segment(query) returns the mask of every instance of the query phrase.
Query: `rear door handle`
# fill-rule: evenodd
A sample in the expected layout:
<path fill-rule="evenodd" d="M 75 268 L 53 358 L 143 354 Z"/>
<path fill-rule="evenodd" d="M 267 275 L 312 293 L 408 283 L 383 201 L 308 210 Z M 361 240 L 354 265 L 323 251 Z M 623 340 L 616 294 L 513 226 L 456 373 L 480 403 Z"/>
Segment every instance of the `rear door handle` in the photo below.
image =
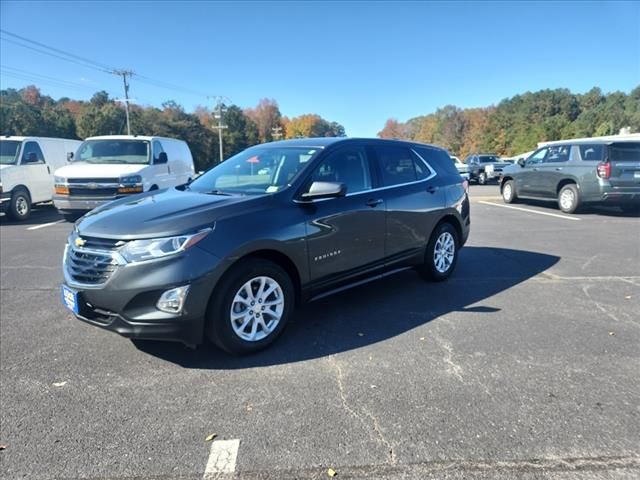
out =
<path fill-rule="evenodd" d="M 47 164 L 47 169 L 48 173 L 51 173 L 50 168 Z"/>
<path fill-rule="evenodd" d="M 558 171 L 562 171 L 562 167 L 556 167 L 555 170 Z"/>
<path fill-rule="evenodd" d="M 438 189 L 438 187 L 431 185 L 426 188 L 427 192 L 432 194 L 436 192 Z"/>
<path fill-rule="evenodd" d="M 366 203 L 367 206 L 372 207 L 372 208 L 377 206 L 378 205 L 383 203 L 383 200 L 381 199 L 369 199 Z"/>
<path fill-rule="evenodd" d="M 531 170 L 535 171 L 538 171 L 538 168 L 534 168 Z"/>

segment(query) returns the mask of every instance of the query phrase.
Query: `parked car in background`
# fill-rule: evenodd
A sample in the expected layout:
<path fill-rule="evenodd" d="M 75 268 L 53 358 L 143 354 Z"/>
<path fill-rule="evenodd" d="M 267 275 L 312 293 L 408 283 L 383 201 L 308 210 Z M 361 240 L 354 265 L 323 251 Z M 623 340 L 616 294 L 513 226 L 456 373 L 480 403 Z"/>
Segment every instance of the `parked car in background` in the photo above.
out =
<path fill-rule="evenodd" d="M 187 183 L 195 177 L 194 163 L 188 146 L 185 141 L 169 138 L 150 136 L 136 136 L 118 135 L 87 138 L 81 145 L 71 163 L 55 172 L 55 194 L 53 198 L 55 206 L 67 220 L 72 221 L 93 208 L 121 197 L 152 190 L 168 188 Z"/>
<path fill-rule="evenodd" d="M 504 170 L 500 185 L 502 196 L 506 203 L 512 203 L 522 198 L 556 199 L 559 207 L 564 213 L 575 213 L 582 205 L 593 204 L 617 205 L 624 211 L 640 211 L 640 135 L 630 135 L 616 140 L 606 139 L 584 139 L 549 142 L 537 150 L 527 159 Z"/>
<path fill-rule="evenodd" d="M 483 185 L 493 179 L 498 179 L 501 175 L 504 168 L 511 164 L 508 162 L 504 162 L 496 154 L 474 154 L 467 157 L 464 162 L 469 168 L 470 180 L 474 180 L 479 184 Z"/>
<path fill-rule="evenodd" d="M 51 201 L 53 196 L 54 177 L 53 172 L 67 163 L 68 154 L 74 153 L 81 142 L 76 140 L 42 137 L 6 136 L 0 138 L 0 210 L 16 220 L 24 220 L 29 217 L 32 205 Z"/>
<path fill-rule="evenodd" d="M 469 168 L 469 166 L 461 162 L 459 158 L 456 156 L 450 156 L 457 170 L 463 179 L 468 180 L 470 179 Z"/>
<path fill-rule="evenodd" d="M 206 336 L 225 351 L 245 354 L 266 347 L 279 335 L 300 301 L 315 299 L 408 268 L 417 268 L 425 278 L 442 282 L 454 272 L 459 253 L 469 234 L 470 222 L 468 191 L 445 150 L 430 145 L 378 139 L 310 138 L 269 143 L 252 147 L 221 163 L 188 185 L 121 199 L 92 210 L 76 224 L 64 252 L 62 301 L 79 319 L 132 338 L 176 340 L 195 346 Z M 274 165 L 270 175 L 260 173 L 263 164 Z"/>

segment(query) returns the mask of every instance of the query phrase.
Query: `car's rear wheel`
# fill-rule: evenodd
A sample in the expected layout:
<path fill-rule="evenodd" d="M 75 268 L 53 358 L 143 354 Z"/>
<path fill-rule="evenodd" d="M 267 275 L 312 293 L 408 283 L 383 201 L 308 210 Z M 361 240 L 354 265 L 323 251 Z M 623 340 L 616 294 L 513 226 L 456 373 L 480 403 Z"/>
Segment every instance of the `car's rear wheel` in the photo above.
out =
<path fill-rule="evenodd" d="M 20 221 L 26 220 L 30 216 L 31 210 L 31 199 L 29 193 L 24 188 L 20 188 L 13 193 L 10 202 L 8 214 L 13 220 Z"/>
<path fill-rule="evenodd" d="M 561 211 L 565 213 L 576 213 L 580 206 L 580 199 L 579 192 L 575 184 L 567 184 L 561 188 L 558 194 L 558 205 Z"/>
<path fill-rule="evenodd" d="M 502 190 L 502 195 L 504 202 L 508 204 L 517 202 L 517 195 L 515 189 L 515 184 L 513 180 L 509 180 L 504 183 Z"/>
<path fill-rule="evenodd" d="M 288 274 L 275 263 L 261 259 L 247 259 L 234 266 L 219 283 L 209 308 L 206 331 L 208 338 L 221 349 L 234 354 L 247 354 L 263 349 L 273 342 L 283 330 L 294 309 L 294 286 Z"/>
<path fill-rule="evenodd" d="M 432 234 L 427 247 L 424 263 L 419 269 L 420 272 L 425 279 L 432 281 L 444 281 L 451 275 L 455 268 L 457 261 L 460 242 L 458 233 L 452 224 L 445 222 L 438 225 Z"/>
<path fill-rule="evenodd" d="M 487 182 L 487 176 L 485 172 L 480 172 L 478 175 L 477 180 L 480 185 L 485 185 Z"/>

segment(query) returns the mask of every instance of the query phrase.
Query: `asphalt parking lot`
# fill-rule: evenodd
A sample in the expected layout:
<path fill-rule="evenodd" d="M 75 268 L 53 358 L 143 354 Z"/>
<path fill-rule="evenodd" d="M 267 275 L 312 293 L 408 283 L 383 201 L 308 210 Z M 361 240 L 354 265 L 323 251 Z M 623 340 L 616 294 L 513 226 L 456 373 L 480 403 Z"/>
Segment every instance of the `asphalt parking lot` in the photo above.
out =
<path fill-rule="evenodd" d="M 268 351 L 238 359 L 209 348 L 193 351 L 176 344 L 146 342 L 138 344 L 73 319 L 60 304 L 61 255 L 70 224 L 62 222 L 51 206 L 35 210 L 29 222 L 16 224 L 0 217 L 0 445 L 1 478 L 95 478 L 134 479 L 213 478 L 268 479 L 328 478 L 327 468 L 337 471 L 336 478 L 411 479 L 523 478 L 528 479 L 636 479 L 640 472 L 640 218 L 609 209 L 593 209 L 579 215 L 563 215 L 554 205 L 537 202 L 506 208 L 498 197 L 497 186 L 472 186 L 472 232 L 453 277 L 444 284 L 427 284 L 410 271 L 312 303 L 300 309 L 281 339 Z M 215 432 L 213 443 L 204 440 Z"/>

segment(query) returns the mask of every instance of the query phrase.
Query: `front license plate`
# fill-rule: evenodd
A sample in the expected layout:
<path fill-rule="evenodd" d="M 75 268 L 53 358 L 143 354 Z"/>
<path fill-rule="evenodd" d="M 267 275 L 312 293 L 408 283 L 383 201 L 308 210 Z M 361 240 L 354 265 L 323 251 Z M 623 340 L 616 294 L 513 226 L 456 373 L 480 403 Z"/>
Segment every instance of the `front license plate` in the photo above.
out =
<path fill-rule="evenodd" d="M 79 312 L 78 307 L 78 293 L 74 290 L 65 285 L 62 285 L 61 290 L 61 297 L 63 305 L 67 308 L 72 311 L 76 314 Z"/>

